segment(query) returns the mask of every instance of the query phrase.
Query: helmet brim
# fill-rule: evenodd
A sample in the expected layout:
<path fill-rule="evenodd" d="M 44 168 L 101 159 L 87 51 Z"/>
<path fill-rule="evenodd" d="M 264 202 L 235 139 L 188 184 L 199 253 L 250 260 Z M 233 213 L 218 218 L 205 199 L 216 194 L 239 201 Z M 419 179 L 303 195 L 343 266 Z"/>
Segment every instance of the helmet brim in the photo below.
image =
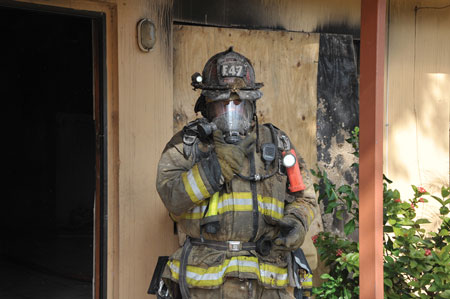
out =
<path fill-rule="evenodd" d="M 204 96 L 210 100 L 215 101 L 226 100 L 230 98 L 231 94 L 231 90 L 209 90 L 203 89 L 201 93 Z M 256 100 L 262 97 L 263 93 L 261 91 L 257 90 L 237 90 L 236 92 L 240 99 L 243 100 Z"/>

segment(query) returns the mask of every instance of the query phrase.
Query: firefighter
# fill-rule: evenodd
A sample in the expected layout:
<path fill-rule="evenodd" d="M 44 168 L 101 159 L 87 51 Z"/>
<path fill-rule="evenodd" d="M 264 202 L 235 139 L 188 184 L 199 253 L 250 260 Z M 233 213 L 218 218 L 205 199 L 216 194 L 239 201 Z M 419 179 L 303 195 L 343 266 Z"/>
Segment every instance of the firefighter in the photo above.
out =
<path fill-rule="evenodd" d="M 157 179 L 157 190 L 177 227 L 187 235 L 184 245 L 170 257 L 165 267 L 159 294 L 159 298 L 293 298 L 286 289 L 290 286 L 295 287 L 295 297 L 305 296 L 304 289 L 311 286 L 311 272 L 299 250 L 309 226 L 314 218 L 317 204 L 314 191 L 304 162 L 291 143 L 287 135 L 272 124 L 259 125 L 256 114 L 256 101 L 262 97 L 262 83 L 255 83 L 255 73 L 250 61 L 231 47 L 227 51 L 216 54 L 207 61 L 202 74 L 196 73 L 191 77 L 193 88 L 203 90 L 195 106 L 195 112 L 200 112 L 204 116 L 188 124 L 168 142 L 159 161 Z"/>

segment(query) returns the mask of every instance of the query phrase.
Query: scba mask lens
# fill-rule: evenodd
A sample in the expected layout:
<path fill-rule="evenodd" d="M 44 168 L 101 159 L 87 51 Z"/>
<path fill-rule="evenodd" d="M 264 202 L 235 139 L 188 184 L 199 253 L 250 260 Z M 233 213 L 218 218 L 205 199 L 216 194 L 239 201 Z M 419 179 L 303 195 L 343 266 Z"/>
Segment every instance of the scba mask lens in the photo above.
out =
<path fill-rule="evenodd" d="M 207 111 L 209 120 L 216 124 L 217 128 L 221 130 L 224 134 L 226 143 L 236 143 L 240 141 L 240 136 L 245 134 L 250 130 L 253 114 L 253 104 L 249 101 L 237 99 L 207 102 Z"/>

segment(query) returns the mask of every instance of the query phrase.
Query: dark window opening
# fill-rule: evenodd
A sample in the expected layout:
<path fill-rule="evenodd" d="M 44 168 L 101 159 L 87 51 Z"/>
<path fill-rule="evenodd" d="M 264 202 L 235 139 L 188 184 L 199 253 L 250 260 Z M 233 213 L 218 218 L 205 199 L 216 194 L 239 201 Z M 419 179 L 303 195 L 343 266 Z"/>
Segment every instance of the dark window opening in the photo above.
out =
<path fill-rule="evenodd" d="M 2 41 L 0 49 L 0 77 L 2 98 L 4 107 L 2 132 L 4 153 L 2 167 L 4 174 L 6 191 L 1 199 L 0 218 L 0 298 L 93 298 L 94 250 L 94 208 L 96 192 L 96 138 L 94 114 L 92 20 L 87 18 L 2 7 L 0 7 L 0 30 Z"/>

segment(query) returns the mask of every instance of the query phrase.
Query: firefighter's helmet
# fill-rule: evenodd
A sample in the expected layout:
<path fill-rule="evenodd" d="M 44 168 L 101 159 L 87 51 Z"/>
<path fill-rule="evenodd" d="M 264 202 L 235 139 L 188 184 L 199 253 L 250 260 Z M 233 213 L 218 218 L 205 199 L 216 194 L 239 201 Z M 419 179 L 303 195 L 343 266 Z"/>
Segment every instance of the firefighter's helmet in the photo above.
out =
<path fill-rule="evenodd" d="M 241 100 L 256 100 L 262 97 L 262 92 L 259 90 L 264 84 L 255 82 L 255 75 L 253 67 L 250 61 L 242 55 L 234 51 L 232 46 L 228 50 L 216 54 L 209 59 L 205 65 L 202 75 L 196 73 L 192 75 L 192 81 L 191 85 L 196 89 L 202 89 L 201 95 L 195 106 L 195 112 L 204 112 L 205 98 L 208 98 L 209 101 L 219 101 L 229 99 L 232 93 L 236 93 Z"/>
<path fill-rule="evenodd" d="M 261 83 L 256 83 L 254 70 L 249 60 L 241 54 L 234 52 L 231 46 L 227 51 L 218 53 L 210 58 L 205 65 L 202 75 L 196 73 L 192 75 L 192 86 L 196 89 L 202 89 L 201 95 L 194 108 L 195 112 L 199 112 L 211 122 L 215 123 L 216 127 L 224 133 L 224 138 L 227 143 L 235 143 L 239 142 L 242 136 L 245 136 L 252 126 L 252 120 L 255 118 L 256 100 L 262 97 L 262 93 L 259 89 L 264 85 Z"/>

